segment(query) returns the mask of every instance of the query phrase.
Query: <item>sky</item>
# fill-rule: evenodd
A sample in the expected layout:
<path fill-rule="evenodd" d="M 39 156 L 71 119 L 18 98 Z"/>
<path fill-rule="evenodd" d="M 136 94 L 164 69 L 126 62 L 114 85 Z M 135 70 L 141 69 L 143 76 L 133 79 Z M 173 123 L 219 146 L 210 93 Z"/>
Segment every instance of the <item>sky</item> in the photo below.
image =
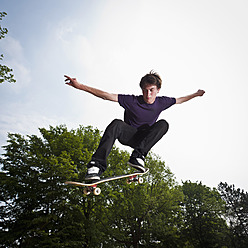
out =
<path fill-rule="evenodd" d="M 75 77 L 82 83 L 112 93 L 141 95 L 139 85 L 140 79 L 151 70 L 155 70 L 162 77 L 163 83 L 159 96 L 180 97 L 196 92 L 199 88 L 205 90 L 205 95 L 179 105 L 175 105 L 160 114 L 160 119 L 165 119 L 171 124 L 168 132 L 151 150 L 161 158 L 174 174 L 178 183 L 184 181 L 201 182 L 210 187 L 217 187 L 220 182 L 226 182 L 248 192 L 248 129 L 247 93 L 248 85 L 248 27 L 248 0 L 80 0 L 42 0 L 0 0 L 1 11 L 8 12 L 0 25 L 10 30 L 5 38 L 0 41 L 0 54 L 4 54 L 3 64 L 12 68 L 17 81 L 13 84 L 7 83 L 0 84 L 0 146 L 7 145 L 7 133 L 34 134 L 39 136 L 39 129 L 64 124 L 70 129 L 90 125 L 103 131 L 114 118 L 123 119 L 123 108 L 117 103 L 102 100 L 85 92 L 73 88 L 64 84 L 64 74 Z M 122 149 L 131 152 L 130 148 L 124 147 L 117 140 L 116 145 Z"/>

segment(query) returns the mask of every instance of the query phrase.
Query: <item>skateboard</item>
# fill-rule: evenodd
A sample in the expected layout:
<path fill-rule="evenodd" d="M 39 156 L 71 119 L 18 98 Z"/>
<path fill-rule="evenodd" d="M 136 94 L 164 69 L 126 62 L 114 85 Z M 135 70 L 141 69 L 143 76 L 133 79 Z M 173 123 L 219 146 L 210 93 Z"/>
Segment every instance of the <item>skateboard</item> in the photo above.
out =
<path fill-rule="evenodd" d="M 146 168 L 145 172 L 134 172 L 134 173 L 117 176 L 110 177 L 102 179 L 101 179 L 97 181 L 86 183 L 76 182 L 70 181 L 66 181 L 65 184 L 68 184 L 76 186 L 80 186 L 85 187 L 83 191 L 85 195 L 88 195 L 93 192 L 94 195 L 100 195 L 101 191 L 102 190 L 98 187 L 97 186 L 98 184 L 115 180 L 125 178 L 127 178 L 127 183 L 130 184 L 133 182 L 138 182 L 139 184 L 143 183 L 143 179 L 142 177 L 138 177 L 139 175 L 143 175 L 147 173 L 149 170 L 149 168 Z"/>

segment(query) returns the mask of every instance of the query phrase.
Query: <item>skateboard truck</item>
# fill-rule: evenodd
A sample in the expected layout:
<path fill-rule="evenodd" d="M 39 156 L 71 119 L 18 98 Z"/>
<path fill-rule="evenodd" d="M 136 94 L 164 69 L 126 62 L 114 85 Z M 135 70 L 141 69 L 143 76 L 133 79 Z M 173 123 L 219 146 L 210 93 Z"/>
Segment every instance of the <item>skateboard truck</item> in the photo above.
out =
<path fill-rule="evenodd" d="M 85 187 L 83 191 L 83 193 L 86 195 L 90 195 L 88 194 L 93 193 L 95 195 L 100 195 L 101 191 L 101 190 L 98 186 L 97 188 L 97 184 L 94 185 Z"/>
<path fill-rule="evenodd" d="M 143 182 L 143 178 L 139 177 L 136 175 L 132 176 L 131 176 L 127 179 L 127 183 L 130 184 L 133 182 L 138 182 L 140 184 L 144 183 Z"/>

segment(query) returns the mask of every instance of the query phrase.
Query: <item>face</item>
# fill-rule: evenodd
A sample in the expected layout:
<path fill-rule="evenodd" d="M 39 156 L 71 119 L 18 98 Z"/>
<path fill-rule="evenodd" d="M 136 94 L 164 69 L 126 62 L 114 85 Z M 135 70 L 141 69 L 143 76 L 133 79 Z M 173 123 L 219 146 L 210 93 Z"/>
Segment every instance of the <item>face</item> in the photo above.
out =
<path fill-rule="evenodd" d="M 150 104 L 154 103 L 155 100 L 157 95 L 159 92 L 159 90 L 156 85 L 146 85 L 142 90 L 143 94 L 143 98 L 146 103 Z"/>

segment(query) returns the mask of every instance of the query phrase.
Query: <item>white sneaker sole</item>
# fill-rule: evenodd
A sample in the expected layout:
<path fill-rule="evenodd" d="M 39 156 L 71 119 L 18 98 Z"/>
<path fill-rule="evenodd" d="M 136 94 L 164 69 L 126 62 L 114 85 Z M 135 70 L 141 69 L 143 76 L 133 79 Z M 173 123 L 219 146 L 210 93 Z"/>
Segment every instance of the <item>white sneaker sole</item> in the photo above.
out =
<path fill-rule="evenodd" d="M 139 171 L 144 172 L 147 170 L 142 166 L 140 166 L 136 164 L 132 164 L 131 162 L 128 162 L 129 165 L 136 169 L 141 170 Z"/>
<path fill-rule="evenodd" d="M 85 181 L 96 180 L 100 180 L 100 177 L 98 176 L 93 176 L 91 177 L 85 177 Z"/>

